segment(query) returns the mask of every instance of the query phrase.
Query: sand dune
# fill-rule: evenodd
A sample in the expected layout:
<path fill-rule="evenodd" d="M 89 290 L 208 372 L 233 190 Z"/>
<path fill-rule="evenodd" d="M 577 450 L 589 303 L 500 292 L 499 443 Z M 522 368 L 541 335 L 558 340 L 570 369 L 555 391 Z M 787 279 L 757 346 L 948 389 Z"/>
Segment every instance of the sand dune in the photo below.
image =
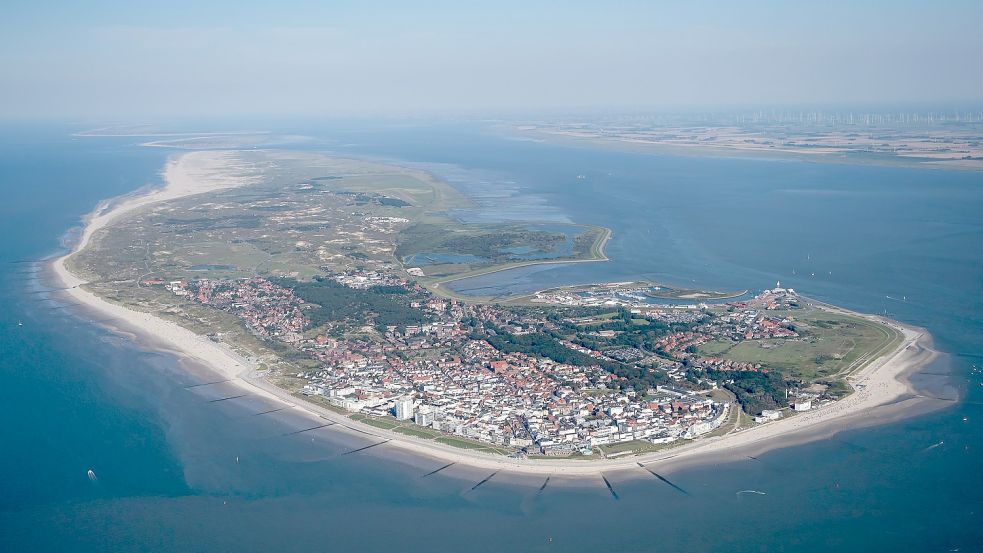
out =
<path fill-rule="evenodd" d="M 169 321 L 108 302 L 81 287 L 86 282 L 68 270 L 65 262 L 88 244 L 94 234 L 127 214 L 159 202 L 231 187 L 247 185 L 262 178 L 234 152 L 195 151 L 172 158 L 164 169 L 165 186 L 147 193 L 102 203 L 88 218 L 80 240 L 72 252 L 55 260 L 52 265 L 55 274 L 73 298 L 114 321 L 120 329 L 146 335 L 175 353 L 201 362 L 251 393 L 303 409 L 313 416 L 339 423 L 331 428 L 341 432 L 355 432 L 351 428 L 390 441 L 386 447 L 398 447 L 415 453 L 475 467 L 545 475 L 595 476 L 602 471 L 638 469 L 638 462 L 653 467 L 702 462 L 735 454 L 739 451 L 768 449 L 809 440 L 839 428 L 864 423 L 876 408 L 889 404 L 912 393 L 903 376 L 931 361 L 937 354 L 931 347 L 930 336 L 923 330 L 873 317 L 868 317 L 893 326 L 904 334 L 904 340 L 895 350 L 873 361 L 850 379 L 857 391 L 838 402 L 791 417 L 722 436 L 700 439 L 660 452 L 611 460 L 521 460 L 466 450 L 392 432 L 356 422 L 332 411 L 298 399 L 267 381 L 248 361 L 225 345 L 211 341 Z"/>

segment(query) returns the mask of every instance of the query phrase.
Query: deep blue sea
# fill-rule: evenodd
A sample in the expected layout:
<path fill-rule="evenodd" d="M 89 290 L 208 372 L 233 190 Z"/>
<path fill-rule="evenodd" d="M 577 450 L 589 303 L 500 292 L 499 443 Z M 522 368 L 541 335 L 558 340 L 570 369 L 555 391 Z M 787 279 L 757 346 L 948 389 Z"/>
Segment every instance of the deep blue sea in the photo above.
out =
<path fill-rule="evenodd" d="M 169 150 L 139 147 L 135 138 L 73 138 L 79 126 L 47 123 L 0 124 L 0 445 L 0 551 L 827 551 L 981 551 L 983 546 L 983 181 L 982 173 L 755 159 L 684 157 L 562 146 L 508 138 L 486 126 L 444 123 L 265 122 L 276 131 L 314 137 L 292 146 L 395 161 L 431 170 L 476 200 L 476 208 L 455 213 L 464 219 L 598 224 L 614 229 L 606 263 L 527 268 L 456 284 L 459 291 L 508 295 L 557 284 L 644 278 L 685 286 L 757 290 L 781 282 L 817 299 L 927 327 L 945 355 L 920 378 L 926 393 L 949 394 L 956 388 L 961 399 L 937 411 L 886 425 L 847 431 L 817 442 L 770 452 L 753 459 L 678 470 L 667 475 L 684 493 L 656 479 L 635 474 L 609 474 L 618 499 L 599 481 L 555 482 L 540 494 L 540 482 L 501 474 L 472 490 L 487 474 L 454 467 L 422 479 L 442 462 L 408 457 L 383 446 L 348 456 L 342 453 L 371 442 L 325 429 L 289 436 L 312 422 L 288 411 L 258 416 L 270 406 L 251 398 L 208 404 L 231 391 L 221 385 L 186 388 L 215 377 L 147 347 L 146 340 L 112 332 L 52 293 L 39 260 L 62 251 L 61 240 L 99 200 L 156 183 Z M 736 493 L 751 488 L 767 495 Z"/>

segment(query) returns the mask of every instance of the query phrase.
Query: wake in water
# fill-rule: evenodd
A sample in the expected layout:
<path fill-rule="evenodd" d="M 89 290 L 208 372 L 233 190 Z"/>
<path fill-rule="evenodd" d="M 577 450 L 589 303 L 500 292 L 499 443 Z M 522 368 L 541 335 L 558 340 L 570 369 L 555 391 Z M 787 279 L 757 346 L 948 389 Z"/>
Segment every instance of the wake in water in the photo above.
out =
<path fill-rule="evenodd" d="M 91 468 L 87 472 L 87 476 L 90 481 L 93 482 L 98 482 L 98 479 L 95 473 Z"/>
<path fill-rule="evenodd" d="M 767 495 L 766 492 L 755 490 L 742 490 L 735 493 L 739 496 L 743 494 Z"/>
<path fill-rule="evenodd" d="M 929 446 L 922 451 L 928 451 L 943 445 L 945 441 L 941 441 L 937 443 Z"/>

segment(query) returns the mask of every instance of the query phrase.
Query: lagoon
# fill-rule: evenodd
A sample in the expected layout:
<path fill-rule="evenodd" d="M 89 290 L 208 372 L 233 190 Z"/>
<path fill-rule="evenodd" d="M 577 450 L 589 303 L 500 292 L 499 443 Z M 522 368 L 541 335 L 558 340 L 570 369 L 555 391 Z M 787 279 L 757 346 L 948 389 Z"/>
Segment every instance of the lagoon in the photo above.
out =
<path fill-rule="evenodd" d="M 72 139 L 70 125 L 6 127 L 0 133 L 0 188 L 5 198 L 0 239 L 0 294 L 6 307 L 0 321 L 0 392 L 10 419 L 0 430 L 6 453 L 1 457 L 0 544 L 4 550 L 322 550 L 395 550 L 477 551 L 710 550 L 969 550 L 983 541 L 978 520 L 983 486 L 976 452 L 983 443 L 983 348 L 983 175 L 978 173 L 751 159 L 676 157 L 513 141 L 485 127 L 455 125 L 398 126 L 325 123 L 282 129 L 319 138 L 302 146 L 423 166 L 475 198 L 474 220 L 587 224 L 613 228 L 607 262 L 523 268 L 453 283 L 459 293 L 519 294 L 556 285 L 614 280 L 651 280 L 687 287 L 758 290 L 780 282 L 810 296 L 860 311 L 879 313 L 930 329 L 939 349 L 950 353 L 918 378 L 927 393 L 951 395 L 954 386 L 964 399 L 944 410 L 730 463 L 679 470 L 667 476 L 679 489 L 646 475 L 610 475 L 617 501 L 601 481 L 539 484 L 501 475 L 472 490 L 486 475 L 452 468 L 423 479 L 431 464 L 375 448 L 358 455 L 339 456 L 353 444 L 326 431 L 282 436 L 304 422 L 289 413 L 256 418 L 260 405 L 206 402 L 223 391 L 185 388 L 209 377 L 139 343 L 102 329 L 46 292 L 42 266 L 29 262 L 58 252 L 60 236 L 99 200 L 155 182 L 168 152 L 121 138 Z"/>

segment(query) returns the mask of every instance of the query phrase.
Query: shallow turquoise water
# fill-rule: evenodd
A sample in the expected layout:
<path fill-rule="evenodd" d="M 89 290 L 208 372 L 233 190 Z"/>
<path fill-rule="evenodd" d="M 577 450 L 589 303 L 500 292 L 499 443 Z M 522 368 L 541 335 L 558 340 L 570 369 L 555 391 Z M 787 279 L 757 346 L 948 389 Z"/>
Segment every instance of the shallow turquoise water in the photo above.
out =
<path fill-rule="evenodd" d="M 686 495 L 649 476 L 610 474 L 618 501 L 599 480 L 572 487 L 557 481 L 538 494 L 539 482 L 514 482 L 504 474 L 471 491 L 487 474 L 453 468 L 423 479 L 439 462 L 404 458 L 382 446 L 356 455 L 341 455 L 368 441 L 323 430 L 284 437 L 312 424 L 292 412 L 256 416 L 269 407 L 254 398 L 207 404 L 230 391 L 221 385 L 185 389 L 211 378 L 80 319 L 45 292 L 30 262 L 57 251 L 59 237 L 100 199 L 153 183 L 168 152 L 136 147 L 128 139 L 70 139 L 68 126 L 34 125 L 0 130 L 0 240 L 0 398 L 7 418 L 1 427 L 0 550 L 11 551 L 441 550 L 694 551 L 940 550 L 981 548 L 981 374 L 973 368 L 983 362 L 983 175 L 970 173 L 755 160 L 680 158 L 567 148 L 507 140 L 488 132 L 459 126 L 397 129 L 334 124 L 284 129 L 322 137 L 314 147 L 421 163 L 485 203 L 466 217 L 484 220 L 531 220 L 605 225 L 615 229 L 607 263 L 521 270 L 459 284 L 462 291 L 516 293 L 559 283 L 636 278 L 728 289 L 763 288 L 778 280 L 816 298 L 928 327 L 940 348 L 953 354 L 932 367 L 921 381 L 935 394 L 946 381 L 960 388 L 965 400 L 942 411 L 732 463 L 681 470 L 667 475 Z M 767 495 L 736 493 L 751 488 Z"/>

